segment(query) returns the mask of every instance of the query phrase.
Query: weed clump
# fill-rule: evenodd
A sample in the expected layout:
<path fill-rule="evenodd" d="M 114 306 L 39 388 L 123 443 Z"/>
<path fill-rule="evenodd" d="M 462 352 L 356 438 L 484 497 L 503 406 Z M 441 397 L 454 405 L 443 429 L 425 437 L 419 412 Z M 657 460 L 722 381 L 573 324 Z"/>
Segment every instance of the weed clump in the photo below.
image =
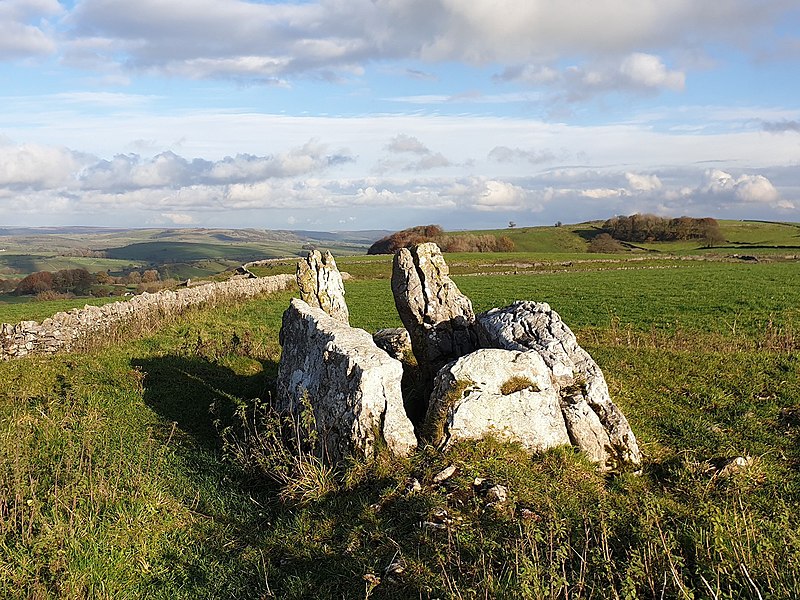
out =
<path fill-rule="evenodd" d="M 513 376 L 503 383 L 500 389 L 502 395 L 510 395 L 526 389 L 536 392 L 540 391 L 536 383 L 527 377 L 516 375 L 518 376 Z"/>
<path fill-rule="evenodd" d="M 469 387 L 475 385 L 474 381 L 468 379 L 462 380 L 454 379 L 450 384 L 449 388 L 440 402 L 434 407 L 432 411 L 429 409 L 426 419 L 421 431 L 421 436 L 422 440 L 434 446 L 438 446 L 441 442 L 444 436 L 444 429 L 447 419 L 448 414 L 458 400 Z"/>

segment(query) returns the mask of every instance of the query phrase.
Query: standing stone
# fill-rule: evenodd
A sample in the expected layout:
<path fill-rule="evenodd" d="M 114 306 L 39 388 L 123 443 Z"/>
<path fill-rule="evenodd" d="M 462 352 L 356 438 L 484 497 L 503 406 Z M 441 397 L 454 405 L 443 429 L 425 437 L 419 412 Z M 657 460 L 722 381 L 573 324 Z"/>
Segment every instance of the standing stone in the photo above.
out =
<path fill-rule="evenodd" d="M 449 269 L 436 243 L 422 243 L 410 249 L 400 249 L 393 258 L 392 289 L 399 316 L 411 336 L 411 342 L 416 359 L 430 381 L 442 366 L 471 352 L 477 348 L 477 339 L 473 327 L 475 319 L 471 301 L 459 291 L 456 285 L 449 277 Z"/>
<path fill-rule="evenodd" d="M 553 379 L 559 391 L 564 418 L 574 444 L 594 460 L 607 468 L 615 468 L 622 465 L 639 465 L 642 458 L 634 435 L 625 417 L 611 400 L 607 385 L 599 367 L 587 352 L 579 346 L 573 333 L 548 304 L 518 301 L 507 307 L 493 309 L 477 317 L 476 330 L 482 346 L 521 351 L 534 351 L 540 354 L 551 371 Z"/>
<path fill-rule="evenodd" d="M 345 292 L 342 277 L 330 252 L 326 251 L 324 255 L 315 250 L 308 253 L 306 258 L 298 262 L 296 276 L 301 298 L 305 302 L 310 306 L 320 308 L 332 317 L 344 323 L 349 325 L 349 312 L 344 298 Z"/>
<path fill-rule="evenodd" d="M 348 454 L 371 455 L 378 444 L 385 444 L 394 455 L 405 455 L 417 445 L 413 426 L 405 413 L 401 391 L 402 364 L 377 347 L 367 331 L 351 327 L 298 299 L 293 299 L 283 316 L 280 339 L 283 349 L 278 369 L 277 388 L 277 409 L 298 418 L 306 403 L 312 407 L 321 453 L 331 462 L 336 462 Z"/>
<path fill-rule="evenodd" d="M 559 395 L 551 379 L 549 368 L 537 353 L 482 348 L 445 366 L 437 375 L 426 418 L 424 436 L 427 441 L 443 449 L 460 440 L 480 439 L 490 434 L 520 443 L 531 451 L 540 451 L 560 445 L 569 445 L 571 441 L 561 411 Z"/>

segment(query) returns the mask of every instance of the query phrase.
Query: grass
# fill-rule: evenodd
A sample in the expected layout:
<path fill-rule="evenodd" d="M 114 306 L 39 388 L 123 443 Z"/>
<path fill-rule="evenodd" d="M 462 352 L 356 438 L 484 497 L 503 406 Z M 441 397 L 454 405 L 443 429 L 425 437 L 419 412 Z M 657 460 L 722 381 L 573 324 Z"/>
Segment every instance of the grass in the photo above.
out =
<path fill-rule="evenodd" d="M 290 294 L 192 313 L 148 336 L 97 352 L 0 362 L 0 596 L 12 598 L 568 598 L 787 598 L 800 596 L 800 355 L 791 333 L 799 304 L 796 268 L 790 263 L 730 264 L 692 262 L 681 268 L 458 277 L 458 284 L 481 309 L 519 299 L 548 300 L 604 370 L 612 395 L 631 423 L 646 456 L 642 474 L 600 475 L 582 456 L 564 447 L 532 457 L 517 447 L 494 440 L 457 444 L 444 454 L 424 448 L 404 461 L 382 456 L 327 472 L 311 463 L 284 482 L 260 476 L 247 457 L 226 449 L 218 432 L 261 399 L 267 402 L 278 360 L 277 331 Z M 346 283 L 352 322 L 372 330 L 398 324 L 386 279 L 363 279 Z M 477 478 L 507 487 L 510 500 L 492 506 Z M 721 468 L 734 457 L 752 457 L 745 469 L 727 477 Z M 457 474 L 439 485 L 434 475 L 452 463 Z M 270 428 L 269 420 L 254 419 L 251 426 Z"/>
<path fill-rule="evenodd" d="M 42 321 L 58 312 L 68 311 L 75 308 L 82 308 L 86 305 L 100 306 L 117 301 L 124 301 L 124 298 L 116 297 L 95 298 L 89 297 L 59 300 L 41 301 L 25 296 L 0 295 L 0 323 L 17 323 L 24 320 Z"/>

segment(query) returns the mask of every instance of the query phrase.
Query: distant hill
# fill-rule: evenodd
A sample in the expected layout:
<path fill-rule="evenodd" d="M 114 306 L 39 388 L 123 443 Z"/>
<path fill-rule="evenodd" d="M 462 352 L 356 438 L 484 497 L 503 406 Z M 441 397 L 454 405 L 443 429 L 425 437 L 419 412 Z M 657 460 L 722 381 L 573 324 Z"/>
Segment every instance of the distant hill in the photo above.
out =
<path fill-rule="evenodd" d="M 646 242 L 628 245 L 627 251 L 680 252 L 746 252 L 751 253 L 785 251 L 800 251 L 800 224 L 783 222 L 719 220 L 719 226 L 725 241 L 711 249 L 705 248 L 702 240 L 683 240 L 671 242 Z M 515 243 L 515 251 L 522 252 L 557 253 L 575 253 L 588 252 L 589 244 L 593 238 L 603 233 L 603 221 L 594 221 L 576 224 L 556 226 L 517 227 L 494 230 L 475 230 L 460 232 L 448 232 L 448 235 L 485 234 L 508 237 Z"/>

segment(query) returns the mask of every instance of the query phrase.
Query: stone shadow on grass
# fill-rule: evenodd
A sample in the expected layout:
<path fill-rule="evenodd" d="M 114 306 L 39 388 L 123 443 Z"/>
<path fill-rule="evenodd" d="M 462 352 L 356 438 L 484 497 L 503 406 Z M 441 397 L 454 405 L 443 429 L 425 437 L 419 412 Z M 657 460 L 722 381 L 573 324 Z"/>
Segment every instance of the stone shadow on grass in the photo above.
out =
<path fill-rule="evenodd" d="M 130 364 L 143 373 L 144 401 L 164 419 L 166 428 L 172 429 L 173 425 L 192 438 L 198 445 L 208 448 L 216 448 L 220 446 L 219 436 L 214 423 L 217 419 L 222 427 L 229 425 L 238 404 L 255 398 L 268 399 L 273 394 L 277 369 L 277 362 L 262 361 L 262 371 L 252 375 L 240 375 L 228 367 L 200 356 L 168 355 L 154 358 L 133 359 Z"/>

